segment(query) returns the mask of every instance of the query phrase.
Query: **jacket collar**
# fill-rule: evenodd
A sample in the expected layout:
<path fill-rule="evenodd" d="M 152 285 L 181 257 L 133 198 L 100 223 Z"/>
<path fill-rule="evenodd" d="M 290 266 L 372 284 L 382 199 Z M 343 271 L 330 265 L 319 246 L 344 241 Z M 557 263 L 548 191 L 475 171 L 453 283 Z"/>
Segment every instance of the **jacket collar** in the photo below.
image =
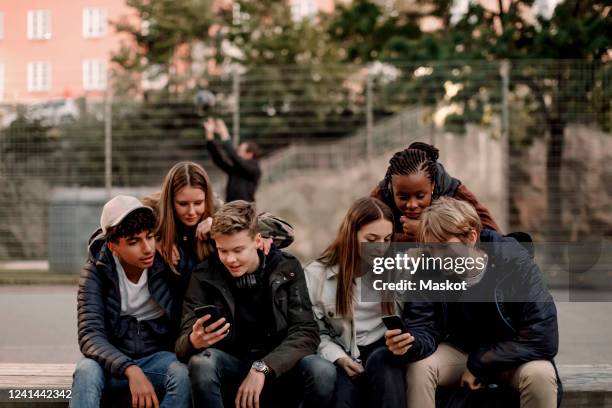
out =
<path fill-rule="evenodd" d="M 262 251 L 258 251 L 260 258 L 260 267 L 255 273 L 261 274 L 268 277 L 265 279 L 270 283 L 277 281 L 285 281 L 295 278 L 294 273 L 290 271 L 285 271 L 277 268 L 278 262 L 276 262 L 278 256 L 280 256 L 280 250 L 272 248 L 268 255 L 264 255 Z M 228 281 L 228 277 L 231 276 L 229 272 L 219 259 L 217 251 L 209 257 L 209 259 L 204 263 L 208 265 L 203 276 L 203 280 L 219 285 L 226 285 Z"/>
<path fill-rule="evenodd" d="M 325 269 L 325 276 L 327 280 L 338 277 L 337 276 L 339 271 L 339 267 L 338 265 L 328 266 L 324 265 Z"/>

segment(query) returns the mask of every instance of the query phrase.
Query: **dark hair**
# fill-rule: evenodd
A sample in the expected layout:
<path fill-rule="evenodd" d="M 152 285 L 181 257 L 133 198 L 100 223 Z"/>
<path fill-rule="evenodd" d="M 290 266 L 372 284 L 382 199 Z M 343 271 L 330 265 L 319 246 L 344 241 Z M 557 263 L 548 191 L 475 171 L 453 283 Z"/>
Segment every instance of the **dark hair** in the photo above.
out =
<path fill-rule="evenodd" d="M 135 210 L 129 214 L 116 226 L 108 228 L 106 234 L 106 241 L 118 244 L 121 237 L 122 238 L 128 238 L 138 234 L 144 231 L 153 232 L 155 228 L 156 222 L 155 216 L 151 210 L 145 208 L 141 208 Z"/>
<path fill-rule="evenodd" d="M 349 209 L 343 221 L 338 230 L 335 240 L 327 247 L 318 260 L 325 265 L 329 267 L 337 265 L 339 270 L 336 294 L 336 312 L 345 317 L 351 317 L 353 313 L 354 287 L 354 279 L 357 275 L 361 265 L 360 246 L 357 237 L 358 231 L 364 226 L 377 220 L 384 219 L 394 223 L 393 213 L 388 206 L 375 197 L 358 198 Z M 383 304 L 383 309 L 386 314 L 390 314 L 391 306 Z"/>
<path fill-rule="evenodd" d="M 248 141 L 249 142 L 244 142 L 246 147 L 247 152 L 249 152 L 253 154 L 253 158 L 256 159 L 260 158 L 261 151 L 258 145 L 254 142 Z"/>
<path fill-rule="evenodd" d="M 395 153 L 390 160 L 385 177 L 385 186 L 390 186 L 391 179 L 393 175 L 408 175 L 423 171 L 428 179 L 434 184 L 437 172 L 437 160 L 439 156 L 439 150 L 432 145 L 420 142 L 414 142 L 406 149 Z"/>

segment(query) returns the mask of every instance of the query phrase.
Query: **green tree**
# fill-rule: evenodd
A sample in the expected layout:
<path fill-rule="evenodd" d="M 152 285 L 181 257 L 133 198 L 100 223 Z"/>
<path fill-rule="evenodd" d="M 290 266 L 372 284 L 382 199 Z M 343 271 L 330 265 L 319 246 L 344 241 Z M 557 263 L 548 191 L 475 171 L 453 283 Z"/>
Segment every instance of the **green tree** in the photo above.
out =
<path fill-rule="evenodd" d="M 222 26 L 217 37 L 218 60 L 220 64 L 240 70 L 240 87 L 241 137 L 257 141 L 266 151 L 293 141 L 320 137 L 339 137 L 351 132 L 362 124 L 360 106 L 351 105 L 347 91 L 342 83 L 352 71 L 351 67 L 338 65 L 342 55 L 341 47 L 332 44 L 327 27 L 329 17 L 324 14 L 298 21 L 292 18 L 289 1 L 257 0 L 236 0 L 233 9 L 221 10 L 220 17 Z M 214 88 L 221 89 L 224 78 L 213 78 L 210 85 Z"/>
<path fill-rule="evenodd" d="M 119 21 L 114 22 L 117 32 L 126 34 L 128 39 L 113 56 L 113 60 L 122 69 L 117 72 L 117 84 L 124 87 L 124 91 L 134 90 L 142 74 L 146 74 L 153 79 L 164 75 L 167 79 L 166 91 L 178 91 L 190 78 L 190 73 L 179 75 L 177 67 L 181 63 L 188 68 L 192 61 L 189 47 L 197 42 L 207 41 L 209 28 L 213 22 L 212 0 L 126 0 L 128 6 L 134 8 L 135 16 L 127 16 Z"/>
<path fill-rule="evenodd" d="M 612 48 L 612 22 L 608 1 L 580 0 L 566 0 L 558 5 L 550 19 L 539 16 L 535 19 L 528 18 L 528 14 L 522 11 L 533 5 L 533 1 L 521 1 L 513 0 L 507 8 L 501 7 L 495 12 L 488 11 L 478 4 L 471 4 L 467 13 L 455 26 L 448 45 L 455 50 L 455 58 L 496 60 L 511 59 L 510 80 L 513 86 L 522 85 L 528 88 L 536 111 L 540 116 L 543 127 L 541 134 L 547 134 L 547 172 L 548 228 L 551 238 L 565 238 L 561 220 L 561 173 L 565 131 L 568 123 L 585 121 L 589 122 L 608 117 L 611 107 L 600 102 L 610 99 L 610 67 L 600 62 Z M 591 106 L 607 109 L 607 114 L 590 110 Z M 553 59 L 553 62 L 537 61 L 542 59 Z M 592 112 L 599 115 L 588 115 Z"/>
<path fill-rule="evenodd" d="M 445 98 L 462 106 L 463 114 L 447 116 L 447 125 L 460 126 L 471 121 L 483 121 L 490 113 L 492 101 L 499 100 L 500 82 L 499 69 L 492 70 L 498 60 L 511 60 L 510 81 L 515 90 L 521 87 L 528 90 L 526 106 L 540 118 L 534 125 L 543 124 L 532 132 L 547 136 L 547 164 L 548 230 L 553 238 L 563 238 L 561 217 L 561 172 L 565 130 L 569 122 L 598 122 L 607 130 L 610 126 L 610 65 L 603 61 L 609 58 L 612 47 L 612 19 L 610 15 L 610 2 L 606 0 L 565 0 L 556 7 L 551 17 L 535 16 L 530 12 L 535 0 L 513 0 L 509 2 L 499 2 L 496 10 L 486 9 L 478 2 L 470 2 L 467 12 L 451 25 L 449 15 L 449 2 L 444 0 L 428 1 L 438 13 L 443 22 L 441 29 L 431 33 L 415 33 L 411 36 L 385 35 L 386 41 L 368 41 L 358 44 L 358 52 L 348 53 L 349 60 L 378 55 L 381 60 L 390 62 L 407 61 L 427 62 L 423 67 L 431 70 L 428 76 L 415 78 L 413 64 L 404 71 L 403 84 L 391 90 L 400 95 L 395 103 L 434 103 Z M 369 10 L 370 21 L 364 27 L 374 27 L 374 39 L 392 30 L 388 26 L 395 21 L 395 31 L 404 28 L 395 17 L 376 11 L 372 1 L 361 0 L 354 2 L 351 12 L 344 11 L 338 19 L 348 34 L 355 29 L 350 27 L 350 13 L 360 8 Z M 448 81 L 462 86 L 450 99 L 443 87 Z"/>

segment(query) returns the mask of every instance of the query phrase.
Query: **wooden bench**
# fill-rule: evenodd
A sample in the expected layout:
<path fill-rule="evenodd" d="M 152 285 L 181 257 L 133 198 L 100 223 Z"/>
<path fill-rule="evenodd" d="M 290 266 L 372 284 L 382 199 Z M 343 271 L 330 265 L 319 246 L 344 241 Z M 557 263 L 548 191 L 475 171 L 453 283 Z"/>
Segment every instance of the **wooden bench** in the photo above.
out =
<path fill-rule="evenodd" d="M 72 383 L 72 374 L 76 364 L 36 364 L 14 363 L 0 363 L 0 407 L 4 408 L 11 407 L 9 408 L 43 407 L 47 408 L 64 407 L 68 407 L 68 402 L 49 399 L 40 398 L 36 400 L 10 399 L 9 390 L 39 389 L 42 390 L 69 390 Z"/>
<path fill-rule="evenodd" d="M 17 408 L 34 407 L 66 407 L 69 403 L 46 400 L 30 401 L 26 403 L 17 401 L 13 402 L 7 399 L 9 389 L 70 389 L 75 364 L 41 364 L 1 363 L 0 368 L 0 408 L 13 407 Z M 559 365 L 559 370 L 564 387 L 563 408 L 582 407 L 595 408 L 608 407 L 612 408 L 612 364 L 600 364 L 596 365 Z"/>

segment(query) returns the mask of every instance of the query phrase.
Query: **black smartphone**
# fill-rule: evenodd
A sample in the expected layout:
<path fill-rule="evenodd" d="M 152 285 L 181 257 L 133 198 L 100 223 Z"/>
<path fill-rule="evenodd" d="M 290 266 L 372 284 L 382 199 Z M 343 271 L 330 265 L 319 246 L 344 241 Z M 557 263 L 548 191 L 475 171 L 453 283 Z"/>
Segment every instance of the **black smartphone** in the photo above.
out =
<path fill-rule="evenodd" d="M 403 321 L 399 316 L 395 315 L 389 315 L 387 316 L 383 316 L 382 318 L 383 322 L 388 330 L 391 330 L 400 329 L 402 333 L 406 333 L 408 331 Z"/>
<path fill-rule="evenodd" d="M 211 324 L 215 322 L 221 318 L 221 314 L 217 306 L 213 305 L 205 305 L 194 308 L 194 312 L 198 319 L 208 314 L 212 316 L 207 320 L 205 325 Z"/>

